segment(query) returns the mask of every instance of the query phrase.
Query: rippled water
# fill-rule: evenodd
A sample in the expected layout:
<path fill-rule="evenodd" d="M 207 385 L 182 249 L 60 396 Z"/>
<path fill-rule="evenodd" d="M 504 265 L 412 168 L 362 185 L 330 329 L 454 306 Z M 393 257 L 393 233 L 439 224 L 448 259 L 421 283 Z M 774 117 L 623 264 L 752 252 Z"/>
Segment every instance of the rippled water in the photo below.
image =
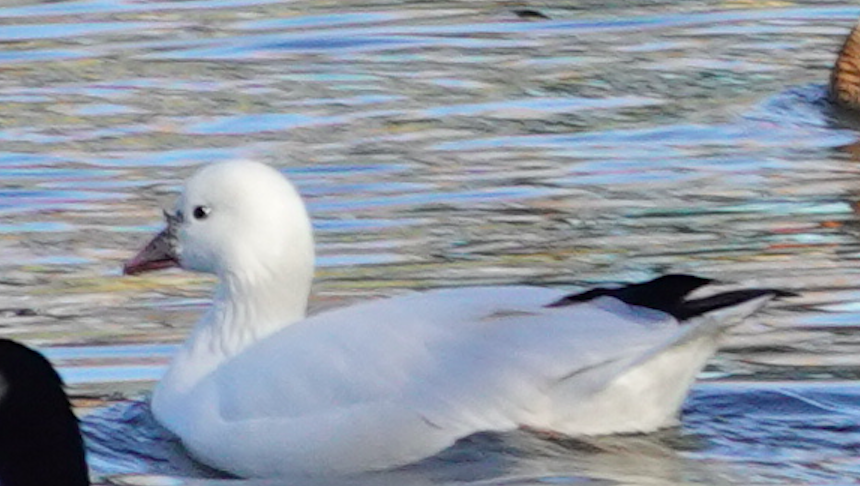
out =
<path fill-rule="evenodd" d="M 642 279 L 671 269 L 750 284 L 779 286 L 803 293 L 738 331 L 705 373 L 688 404 L 682 428 L 653 436 L 607 439 L 588 444 L 536 442 L 524 437 L 475 437 L 440 459 L 368 481 L 372 484 L 518 483 L 821 483 L 860 483 L 860 289 L 860 232 L 855 211 L 860 194 L 860 123 L 826 104 L 823 87 L 835 52 L 860 11 L 857 7 L 821 7 L 819 2 L 704 1 L 548 2 L 533 5 L 550 19 L 515 14 L 527 5 L 501 1 L 347 1 L 201 0 L 179 1 L 92 0 L 47 2 L 17 0 L 0 6 L 0 327 L 5 334 L 39 346 L 59 365 L 86 417 L 93 466 L 99 474 L 205 474 L 191 465 L 152 422 L 140 400 L 162 371 L 172 351 L 205 304 L 211 279 L 181 272 L 124 279 L 119 266 L 160 224 L 160 208 L 169 204 L 182 179 L 201 163 L 247 156 L 263 158 L 288 173 L 306 197 L 316 224 L 320 266 L 313 306 L 318 309 L 411 289 L 484 283 L 533 283 L 568 287 Z"/>

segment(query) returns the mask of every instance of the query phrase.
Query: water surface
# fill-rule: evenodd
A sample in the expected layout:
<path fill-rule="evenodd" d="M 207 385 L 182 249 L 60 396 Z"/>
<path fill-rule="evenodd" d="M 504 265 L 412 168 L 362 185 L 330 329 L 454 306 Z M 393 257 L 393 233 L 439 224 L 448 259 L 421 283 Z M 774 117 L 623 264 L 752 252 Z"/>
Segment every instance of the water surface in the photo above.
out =
<path fill-rule="evenodd" d="M 747 285 L 778 286 L 803 293 L 739 329 L 709 366 L 687 405 L 682 428 L 651 436 L 607 439 L 588 444 L 538 441 L 518 435 L 473 438 L 441 458 L 369 481 L 375 484 L 520 483 L 751 484 L 843 484 L 858 481 L 860 340 L 860 243 L 856 211 L 860 197 L 859 124 L 828 106 L 822 89 L 835 53 L 860 9 L 812 2 L 544 2 L 534 6 L 549 18 L 519 17 L 510 2 L 196 0 L 172 1 L 91 0 L 48 2 L 20 0 L 0 6 L 0 325 L 4 334 L 41 347 L 59 367 L 85 417 L 93 467 L 98 474 L 204 475 L 152 421 L 142 401 L 204 305 L 213 281 L 205 276 L 174 272 L 135 278 L 121 277 L 120 264 L 160 226 L 160 208 L 169 206 L 183 178 L 204 162 L 256 156 L 280 168 L 297 183 L 315 220 L 320 266 L 312 306 L 318 310 L 368 298 L 442 286 L 525 283 L 566 287 L 645 279 L 666 271 L 691 272 Z"/>

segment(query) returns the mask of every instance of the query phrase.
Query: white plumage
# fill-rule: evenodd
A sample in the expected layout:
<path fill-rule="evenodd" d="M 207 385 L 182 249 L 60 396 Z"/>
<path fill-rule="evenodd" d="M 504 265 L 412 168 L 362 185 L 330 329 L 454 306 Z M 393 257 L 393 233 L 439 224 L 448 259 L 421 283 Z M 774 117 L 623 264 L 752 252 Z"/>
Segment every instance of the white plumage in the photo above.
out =
<path fill-rule="evenodd" d="M 566 295 L 558 290 L 519 286 L 448 289 L 377 300 L 305 318 L 305 311 L 313 270 L 313 241 L 306 213 L 297 192 L 276 170 L 255 162 L 231 162 L 207 166 L 189 180 L 168 228 L 125 267 L 129 274 L 177 263 L 187 269 L 214 272 L 221 278 L 211 310 L 201 319 L 155 391 L 152 404 L 157 420 L 177 434 L 194 455 L 211 466 L 245 477 L 272 477 L 301 474 L 340 474 L 394 468 L 431 456 L 466 436 L 481 431 L 502 431 L 525 427 L 573 435 L 647 432 L 673 424 L 692 381 L 716 349 L 719 334 L 775 296 L 767 291 L 680 324 L 671 314 L 604 296 L 566 306 L 546 307 Z"/>

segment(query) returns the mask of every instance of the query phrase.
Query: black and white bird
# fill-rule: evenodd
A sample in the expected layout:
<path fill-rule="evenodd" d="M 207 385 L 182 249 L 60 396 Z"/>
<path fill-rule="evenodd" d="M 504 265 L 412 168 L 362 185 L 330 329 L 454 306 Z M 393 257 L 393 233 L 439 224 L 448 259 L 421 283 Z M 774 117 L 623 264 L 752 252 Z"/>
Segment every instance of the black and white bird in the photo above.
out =
<path fill-rule="evenodd" d="M 710 280 L 679 274 L 617 289 L 597 289 L 571 296 L 560 290 L 529 286 L 474 287 L 427 291 L 371 301 L 307 317 L 306 311 L 314 270 L 314 247 L 311 224 L 299 194 L 281 173 L 259 162 L 235 161 L 205 166 L 188 180 L 165 229 L 124 267 L 128 275 L 173 266 L 218 275 L 219 281 L 211 307 L 202 317 L 154 391 L 152 406 L 156 419 L 179 436 L 192 454 L 207 464 L 243 477 L 275 477 L 302 474 L 343 474 L 394 468 L 428 457 L 477 432 L 526 428 L 573 436 L 645 432 L 677 424 L 678 411 L 694 379 L 717 348 L 720 334 L 784 292 L 770 289 L 747 289 L 690 300 L 687 295 Z"/>

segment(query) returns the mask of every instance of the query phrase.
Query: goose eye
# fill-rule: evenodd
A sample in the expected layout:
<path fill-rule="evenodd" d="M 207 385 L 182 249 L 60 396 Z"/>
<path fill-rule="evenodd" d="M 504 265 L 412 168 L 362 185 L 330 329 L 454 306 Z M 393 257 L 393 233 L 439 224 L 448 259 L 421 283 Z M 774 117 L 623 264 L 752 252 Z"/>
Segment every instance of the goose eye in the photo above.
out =
<path fill-rule="evenodd" d="M 198 206 L 194 208 L 193 213 L 194 218 L 198 220 L 202 220 L 207 218 L 211 211 L 209 207 L 203 206 Z"/>

